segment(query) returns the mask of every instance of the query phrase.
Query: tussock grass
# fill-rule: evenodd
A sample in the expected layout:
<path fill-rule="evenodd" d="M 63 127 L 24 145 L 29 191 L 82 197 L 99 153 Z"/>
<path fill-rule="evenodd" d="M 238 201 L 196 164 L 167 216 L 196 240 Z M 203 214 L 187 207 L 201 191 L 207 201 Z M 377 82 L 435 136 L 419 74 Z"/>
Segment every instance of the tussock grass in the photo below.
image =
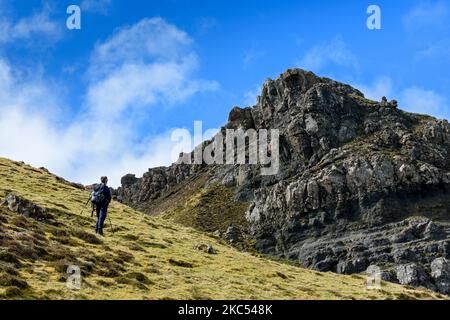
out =
<path fill-rule="evenodd" d="M 108 227 L 105 238 L 100 238 L 93 234 L 95 222 L 87 211 L 81 216 L 80 211 L 88 196 L 87 192 L 52 175 L 43 169 L 36 169 L 23 164 L 0 158 L 0 203 L 8 192 L 12 192 L 50 210 L 53 217 L 52 221 L 38 221 L 17 215 L 0 206 L 0 299 L 7 299 L 434 299 L 443 297 L 433 292 L 416 290 L 384 282 L 381 291 L 367 291 L 364 277 L 352 277 L 316 272 L 240 252 L 216 240 L 208 234 L 175 223 L 166 219 L 148 216 L 115 202 L 111 204 L 110 215 L 116 232 L 112 234 Z M 81 290 L 70 290 L 66 284 L 68 278 L 67 269 L 71 265 L 80 266 L 82 277 Z M 195 249 L 197 245 L 210 244 L 216 249 L 217 254 L 211 255 Z M 204 193 L 197 198 L 200 202 L 211 194 Z M 191 212 L 195 213 L 197 207 L 193 205 Z"/>

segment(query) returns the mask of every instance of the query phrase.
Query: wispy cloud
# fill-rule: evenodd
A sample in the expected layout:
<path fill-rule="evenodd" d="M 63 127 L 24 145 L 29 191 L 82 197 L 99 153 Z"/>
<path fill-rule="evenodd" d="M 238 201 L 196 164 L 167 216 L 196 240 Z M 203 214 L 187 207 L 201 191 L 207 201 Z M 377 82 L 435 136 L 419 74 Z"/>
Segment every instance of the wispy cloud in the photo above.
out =
<path fill-rule="evenodd" d="M 18 21 L 14 21 L 6 16 L 0 16 L 0 43 L 7 43 L 19 40 L 29 40 L 38 37 L 43 37 L 49 40 L 56 40 L 60 38 L 62 34 L 60 26 L 50 18 L 50 11 L 49 7 L 45 7 L 40 11 L 35 13 L 30 16 L 22 18 Z"/>
<path fill-rule="evenodd" d="M 266 53 L 265 51 L 252 48 L 253 49 L 246 50 L 244 51 L 243 64 L 244 69 L 248 68 L 248 67 L 256 62 L 259 58 L 263 57 Z"/>
<path fill-rule="evenodd" d="M 297 61 L 297 65 L 301 68 L 317 72 L 330 65 L 344 66 L 346 67 L 357 68 L 358 64 L 358 61 L 356 57 L 347 46 L 347 45 L 341 37 L 337 36 L 330 41 L 318 45 L 307 51 L 305 55 Z"/>
<path fill-rule="evenodd" d="M 450 19 L 450 7 L 448 3 L 443 1 L 422 1 L 408 11 L 403 18 L 403 24 L 406 32 L 409 36 L 409 40 L 418 48 L 415 54 L 415 59 L 419 61 L 424 60 L 443 59 L 448 60 L 450 56 L 450 41 L 448 40 L 450 35 L 450 26 L 448 22 Z"/>
<path fill-rule="evenodd" d="M 403 18 L 403 23 L 406 29 L 410 31 L 415 31 L 426 28 L 430 28 L 443 27 L 447 26 L 448 22 L 448 17 L 450 13 L 450 9 L 447 3 L 443 1 L 422 1 L 417 5 L 412 8 Z"/>
<path fill-rule="evenodd" d="M 213 17 L 201 17 L 198 19 L 197 26 L 198 30 L 201 35 L 205 35 L 206 34 L 211 30 L 215 28 L 219 25 L 219 23 L 217 19 Z"/>
<path fill-rule="evenodd" d="M 439 40 L 430 42 L 417 52 L 415 56 L 417 60 L 442 59 L 449 60 L 450 58 L 450 40 L 447 38 Z"/>

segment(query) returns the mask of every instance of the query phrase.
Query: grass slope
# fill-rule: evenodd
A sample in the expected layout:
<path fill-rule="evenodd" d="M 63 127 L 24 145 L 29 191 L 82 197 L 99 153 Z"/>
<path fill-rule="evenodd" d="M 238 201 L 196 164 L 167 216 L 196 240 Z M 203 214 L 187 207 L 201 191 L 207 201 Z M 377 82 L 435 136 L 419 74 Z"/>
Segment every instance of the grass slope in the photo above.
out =
<path fill-rule="evenodd" d="M 190 193 L 188 197 L 183 198 L 165 211 L 162 216 L 175 222 L 205 232 L 214 232 L 218 230 L 222 232 L 226 231 L 229 226 L 239 226 L 246 229 L 248 223 L 245 218 L 245 213 L 248 207 L 248 203 L 240 203 L 234 200 L 234 189 L 225 187 L 218 184 L 214 184 L 208 187 L 200 188 L 194 192 Z"/>
<path fill-rule="evenodd" d="M 257 257 L 237 251 L 208 234 L 175 224 L 163 218 L 146 216 L 116 202 L 112 203 L 110 213 L 115 229 L 114 235 L 108 228 L 106 238 L 98 238 L 92 232 L 94 222 L 89 213 L 79 214 L 88 194 L 43 170 L 0 158 L 0 202 L 9 191 L 49 209 L 54 218 L 44 223 L 18 215 L 0 206 L 0 298 L 5 299 L 407 299 L 421 298 L 428 299 L 443 298 L 437 294 L 385 283 L 379 291 L 367 290 L 364 276 L 341 276 L 330 273 L 320 273 Z M 83 277 L 81 290 L 69 290 L 66 285 L 68 265 L 77 265 L 81 267 Z M 200 244 L 212 244 L 218 254 L 210 255 L 193 248 Z"/>

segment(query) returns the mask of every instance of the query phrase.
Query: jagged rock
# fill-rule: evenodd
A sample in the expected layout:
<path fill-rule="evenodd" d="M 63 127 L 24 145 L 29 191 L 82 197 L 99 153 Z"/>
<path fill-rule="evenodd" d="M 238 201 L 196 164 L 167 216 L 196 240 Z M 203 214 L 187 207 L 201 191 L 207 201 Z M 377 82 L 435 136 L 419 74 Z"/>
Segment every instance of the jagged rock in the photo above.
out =
<path fill-rule="evenodd" d="M 209 182 L 217 182 L 236 189 L 236 198 L 250 204 L 245 215 L 249 226 L 240 230 L 243 236 L 252 240 L 256 249 L 272 256 L 294 260 L 307 267 L 328 271 L 347 273 L 357 272 L 373 263 L 383 268 L 413 263 L 427 274 L 432 261 L 439 257 L 450 259 L 450 125 L 447 121 L 401 111 L 396 100 L 389 102 L 384 96 L 381 102 L 367 100 L 361 92 L 347 85 L 298 69 L 291 69 L 282 74 L 278 79 L 266 81 L 254 107 L 245 109 L 235 108 L 230 112 L 229 122 L 222 130 L 230 128 L 279 129 L 280 171 L 272 176 L 262 176 L 258 165 L 215 166 L 175 164 L 167 168 L 153 168 L 138 180 L 127 177 L 118 193 L 125 203 L 148 212 L 151 205 L 173 191 L 173 187 L 208 171 Z M 404 280 L 412 267 L 399 272 Z M 213 142 L 205 141 L 204 146 Z"/>
<path fill-rule="evenodd" d="M 10 193 L 6 195 L 3 205 L 5 206 L 11 211 L 27 217 L 41 221 L 47 220 L 52 218 L 47 209 L 39 206 L 28 200 Z"/>

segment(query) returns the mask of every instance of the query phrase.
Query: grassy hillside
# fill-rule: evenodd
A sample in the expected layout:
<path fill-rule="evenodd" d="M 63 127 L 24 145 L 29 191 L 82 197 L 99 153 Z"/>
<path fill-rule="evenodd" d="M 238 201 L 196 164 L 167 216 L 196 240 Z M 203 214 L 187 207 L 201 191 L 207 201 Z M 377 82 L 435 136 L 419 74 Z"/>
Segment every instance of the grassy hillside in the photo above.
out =
<path fill-rule="evenodd" d="M 100 238 L 92 233 L 94 222 L 87 211 L 81 216 L 80 211 L 88 195 L 86 191 L 77 188 L 43 170 L 0 158 L 0 202 L 8 192 L 27 199 L 38 205 L 49 209 L 52 218 L 45 221 L 37 221 L 11 212 L 4 207 L 0 207 L 0 298 L 5 299 L 210 299 L 396 299 L 415 298 L 434 299 L 443 297 L 428 291 L 421 291 L 385 283 L 380 291 L 366 290 L 365 276 L 341 276 L 329 273 L 319 273 L 256 257 L 238 251 L 225 245 L 211 235 L 175 224 L 166 219 L 146 216 L 118 203 L 113 203 L 110 212 L 115 234 L 108 227 L 106 237 Z M 82 271 L 83 279 L 81 290 L 69 290 L 66 285 L 66 271 L 68 265 L 79 265 Z M 202 244 L 211 244 L 218 253 L 211 255 L 194 248 Z"/>

